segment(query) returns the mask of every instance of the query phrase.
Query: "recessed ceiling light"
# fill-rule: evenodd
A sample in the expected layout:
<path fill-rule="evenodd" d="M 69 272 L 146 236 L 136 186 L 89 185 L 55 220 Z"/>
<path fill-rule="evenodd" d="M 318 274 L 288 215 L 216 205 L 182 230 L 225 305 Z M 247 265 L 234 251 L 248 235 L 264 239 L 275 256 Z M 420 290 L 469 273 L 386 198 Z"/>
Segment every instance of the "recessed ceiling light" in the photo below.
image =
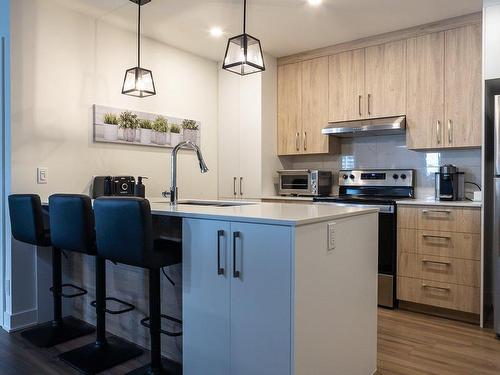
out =
<path fill-rule="evenodd" d="M 212 36 L 217 38 L 222 36 L 224 32 L 223 31 L 220 27 L 216 26 L 212 27 L 210 30 L 211 37 Z"/>
<path fill-rule="evenodd" d="M 309 5 L 313 6 L 317 6 L 321 4 L 322 2 L 322 0 L 308 0 Z"/>

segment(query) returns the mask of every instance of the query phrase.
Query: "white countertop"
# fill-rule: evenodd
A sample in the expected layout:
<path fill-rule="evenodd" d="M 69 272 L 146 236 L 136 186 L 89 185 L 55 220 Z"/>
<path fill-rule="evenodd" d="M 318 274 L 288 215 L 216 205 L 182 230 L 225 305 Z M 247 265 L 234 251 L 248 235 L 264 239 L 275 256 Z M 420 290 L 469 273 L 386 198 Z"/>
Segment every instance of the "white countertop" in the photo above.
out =
<path fill-rule="evenodd" d="M 366 209 L 342 207 L 333 205 L 298 205 L 282 203 L 271 203 L 251 202 L 247 205 L 224 207 L 190 205 L 182 204 L 182 200 L 177 206 L 173 207 L 163 198 L 149 199 L 151 206 L 152 213 L 156 215 L 224 220 L 295 226 L 338 219 L 370 213 L 379 211 L 376 209 Z M 213 201 L 203 201 L 206 202 L 215 202 Z M 219 201 L 222 202 L 231 202 L 229 201 Z"/>
<path fill-rule="evenodd" d="M 313 197 L 309 196 L 284 196 L 277 195 L 273 196 L 264 196 L 260 199 L 265 200 L 274 200 L 293 201 L 307 201 L 311 202 L 313 201 Z"/>
<path fill-rule="evenodd" d="M 466 200 L 460 201 L 437 201 L 432 197 L 428 198 L 412 199 L 399 200 L 395 202 L 399 205 L 416 205 L 437 206 L 460 207 L 478 207 L 478 208 L 482 207 L 482 202 L 475 202 Z"/>

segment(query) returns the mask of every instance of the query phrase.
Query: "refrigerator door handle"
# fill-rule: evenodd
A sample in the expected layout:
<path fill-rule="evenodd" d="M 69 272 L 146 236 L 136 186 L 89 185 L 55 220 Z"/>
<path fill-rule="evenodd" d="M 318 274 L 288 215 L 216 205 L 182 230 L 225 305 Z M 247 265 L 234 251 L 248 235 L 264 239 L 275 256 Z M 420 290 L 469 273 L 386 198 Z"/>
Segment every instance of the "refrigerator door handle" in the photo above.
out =
<path fill-rule="evenodd" d="M 495 175 L 498 176 L 500 175 L 500 149 L 499 151 L 500 145 L 500 95 L 494 96 L 494 153 Z"/>

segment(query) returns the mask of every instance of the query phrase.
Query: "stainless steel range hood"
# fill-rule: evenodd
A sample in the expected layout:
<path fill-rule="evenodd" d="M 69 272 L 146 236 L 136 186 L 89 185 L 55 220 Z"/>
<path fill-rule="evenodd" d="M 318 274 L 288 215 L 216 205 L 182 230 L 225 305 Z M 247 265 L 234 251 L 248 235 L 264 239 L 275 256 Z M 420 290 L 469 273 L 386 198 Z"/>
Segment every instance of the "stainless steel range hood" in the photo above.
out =
<path fill-rule="evenodd" d="M 406 116 L 398 116 L 396 117 L 391 117 L 368 119 L 352 121 L 334 122 L 329 123 L 329 125 L 322 130 L 322 134 L 324 134 L 339 137 L 354 137 L 361 136 L 380 135 L 401 134 L 405 132 L 406 128 Z"/>

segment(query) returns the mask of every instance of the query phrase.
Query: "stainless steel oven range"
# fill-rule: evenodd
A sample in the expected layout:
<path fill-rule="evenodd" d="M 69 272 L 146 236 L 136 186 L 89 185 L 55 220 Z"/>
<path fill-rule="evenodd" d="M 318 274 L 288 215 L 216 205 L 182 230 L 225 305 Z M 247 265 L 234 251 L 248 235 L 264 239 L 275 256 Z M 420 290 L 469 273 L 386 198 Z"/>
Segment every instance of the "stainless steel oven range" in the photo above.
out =
<path fill-rule="evenodd" d="M 339 178 L 339 195 L 335 197 L 315 197 L 313 201 L 328 204 L 361 207 L 379 208 L 378 269 L 379 273 L 378 280 L 378 302 L 381 307 L 395 308 L 397 303 L 396 297 L 397 253 L 397 209 L 396 200 L 414 197 L 414 171 L 410 169 L 380 169 L 376 170 L 341 170 Z"/>

